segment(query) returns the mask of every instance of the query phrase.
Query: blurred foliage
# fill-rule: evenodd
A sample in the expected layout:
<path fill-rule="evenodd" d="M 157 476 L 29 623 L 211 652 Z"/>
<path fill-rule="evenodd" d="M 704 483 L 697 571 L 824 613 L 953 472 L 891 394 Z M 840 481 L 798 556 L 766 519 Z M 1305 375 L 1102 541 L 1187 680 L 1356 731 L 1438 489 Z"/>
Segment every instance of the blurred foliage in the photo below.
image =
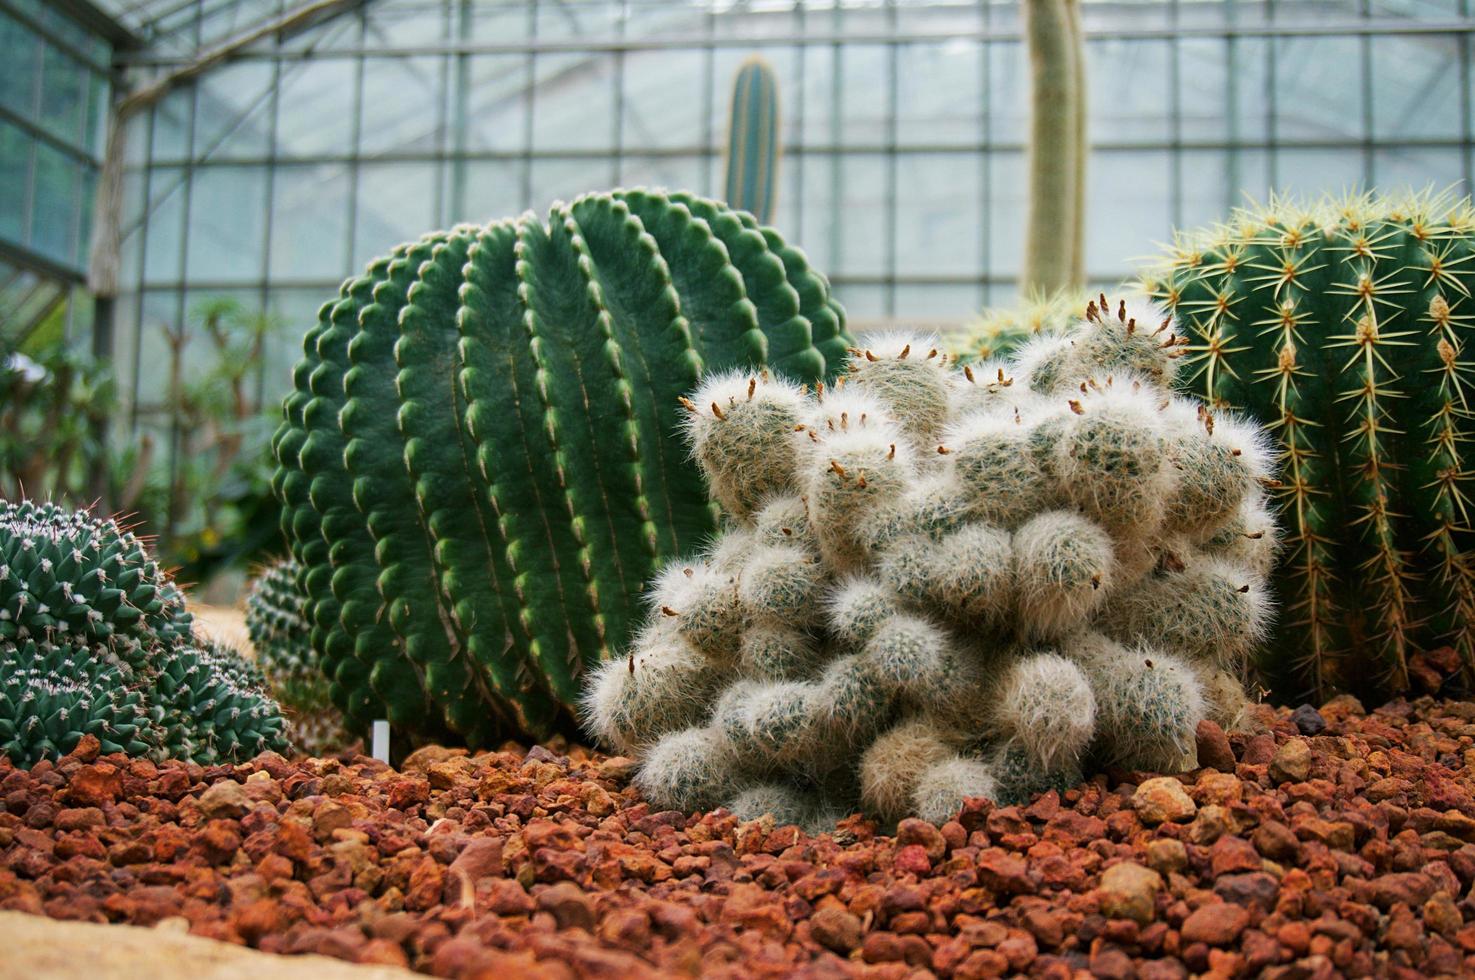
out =
<path fill-rule="evenodd" d="M 232 298 L 210 298 L 192 308 L 184 324 L 162 326 L 170 358 L 167 394 L 171 450 L 164 462 L 164 520 L 159 531 L 160 550 L 185 581 L 204 581 L 224 567 L 243 567 L 281 549 L 279 507 L 271 492 L 270 436 L 276 425 L 275 401 L 269 414 L 254 403 L 251 388 L 266 345 L 282 325 L 275 316 L 251 310 Z M 189 345 L 202 342 L 210 344 L 209 367 L 203 371 L 185 369 Z"/>
<path fill-rule="evenodd" d="M 280 326 L 279 321 L 230 299 L 208 299 L 192 309 L 184 324 L 161 326 L 170 357 L 161 436 L 142 429 L 130 442 L 127 425 L 117 425 L 121 408 L 111 366 L 68 346 L 59 331 L 36 330 L 22 347 L 0 336 L 0 497 L 50 500 L 80 508 L 95 503 L 99 514 L 129 514 L 141 535 L 150 536 L 161 563 L 177 567 L 181 581 L 202 583 L 224 568 L 247 566 L 281 550 L 278 506 L 270 490 L 270 436 L 276 424 L 275 400 L 269 392 L 263 401 L 270 409 L 256 405 L 252 390 L 264 347 Z M 210 346 L 206 358 L 185 358 L 194 343 Z"/>

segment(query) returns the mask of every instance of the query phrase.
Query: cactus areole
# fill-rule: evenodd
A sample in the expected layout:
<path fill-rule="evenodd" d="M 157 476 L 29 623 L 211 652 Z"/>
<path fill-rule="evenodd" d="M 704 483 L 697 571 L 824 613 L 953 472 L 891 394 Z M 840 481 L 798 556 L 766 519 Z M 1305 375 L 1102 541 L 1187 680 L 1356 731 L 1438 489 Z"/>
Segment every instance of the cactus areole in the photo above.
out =
<path fill-rule="evenodd" d="M 474 745 L 515 734 L 543 736 L 566 720 L 585 670 L 625 643 L 639 619 L 638 597 L 662 559 L 695 548 L 717 525 L 718 514 L 679 435 L 680 396 L 696 387 L 704 371 L 768 368 L 799 383 L 834 376 L 850 341 L 825 279 L 776 233 L 744 213 L 695 196 L 623 189 L 553 205 L 544 221 L 533 215 L 436 233 L 398 248 L 346 284 L 309 333 L 273 446 L 280 465 L 274 481 L 305 600 L 304 611 L 335 701 L 355 724 L 380 716 L 411 732 L 454 732 Z"/>

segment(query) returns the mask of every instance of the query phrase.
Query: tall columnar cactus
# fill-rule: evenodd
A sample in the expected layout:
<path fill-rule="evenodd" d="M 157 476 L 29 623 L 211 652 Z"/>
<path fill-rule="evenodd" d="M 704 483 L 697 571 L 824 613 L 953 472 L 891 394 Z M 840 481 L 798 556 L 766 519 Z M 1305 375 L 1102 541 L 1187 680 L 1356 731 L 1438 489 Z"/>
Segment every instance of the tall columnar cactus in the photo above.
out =
<path fill-rule="evenodd" d="M 780 156 L 779 105 L 778 82 L 772 66 L 760 56 L 752 56 L 744 61 L 734 81 L 726 157 L 725 200 L 729 207 L 752 214 L 761 222 L 772 221 L 776 201 Z"/>
<path fill-rule="evenodd" d="M 584 696 L 586 724 L 603 743 L 640 759 L 636 783 L 656 806 L 689 810 L 724 804 L 743 818 L 768 813 L 817 825 L 860 806 L 889 821 L 913 813 L 941 822 L 969 795 L 1013 801 L 1048 787 L 1074 784 L 1087 762 L 1169 771 L 1193 765 L 1196 725 L 1207 716 L 1228 724 L 1247 698 L 1237 680 L 1271 615 L 1264 581 L 1276 534 L 1265 517 L 1262 484 L 1270 475 L 1268 443 L 1254 426 L 1169 392 L 1184 348 L 1169 319 L 1153 307 L 1107 307 L 1103 298 L 1064 336 L 1042 338 L 1013 361 L 952 367 L 930 337 L 882 337 L 852 354 L 843 384 L 810 393 L 769 375 L 733 371 L 710 376 L 685 403 L 693 453 L 732 520 L 705 551 L 669 566 L 651 590 L 651 613 L 625 659 L 602 666 Z"/>
<path fill-rule="evenodd" d="M 305 615 L 306 599 L 299 586 L 300 568 L 293 559 L 281 559 L 265 567 L 252 582 L 246 601 L 245 620 L 253 649 L 267 686 L 289 716 L 292 739 L 305 752 L 316 755 L 342 750 L 359 738 L 345 727 L 342 715 L 333 704 L 329 692 L 329 682 L 320 665 L 320 659 L 311 642 L 311 629 Z"/>
<path fill-rule="evenodd" d="M 517 731 L 539 737 L 560 723 L 586 669 L 626 642 L 638 619 L 638 596 L 662 559 L 694 548 L 716 525 L 717 514 L 678 434 L 681 395 L 707 370 L 768 368 L 801 382 L 832 377 L 849 342 L 825 279 L 774 231 L 721 204 L 682 194 L 631 190 L 589 195 L 552 207 L 546 222 L 531 214 L 481 227 L 461 226 L 401 247 L 348 282 L 308 335 L 274 447 L 280 466 L 274 480 L 306 602 L 304 611 L 335 702 L 357 726 L 376 716 L 421 734 L 443 726 L 478 745 Z"/>
<path fill-rule="evenodd" d="M 1028 208 L 1022 284 L 1026 289 L 1050 292 L 1083 286 L 1083 247 L 1085 220 L 1085 176 L 1088 151 L 1085 104 L 1085 59 L 1078 0 L 1025 0 L 1021 7 L 1031 66 L 1031 123 L 1028 170 Z"/>
<path fill-rule="evenodd" d="M 1286 607 L 1284 638 L 1270 649 L 1272 674 L 1290 694 L 1308 686 L 1321 693 L 1339 688 L 1377 694 L 1409 688 L 1411 659 L 1419 650 L 1449 642 L 1468 666 L 1475 662 L 1475 586 L 1469 516 L 1470 362 L 1465 349 L 1475 307 L 1475 215 L 1468 202 L 1426 195 L 1403 200 L 1369 195 L 1306 207 L 1279 200 L 1235 214 L 1227 224 L 1181 238 L 1143 284 L 1178 315 L 1192 341 L 1184 386 L 1212 402 L 1249 412 L 1272 428 L 1284 454 L 1283 487 L 1274 495 L 1290 545 L 1277 575 Z"/>
<path fill-rule="evenodd" d="M 183 757 L 205 764 L 246 760 L 266 750 L 289 751 L 280 709 L 265 691 L 263 678 L 238 653 L 195 638 L 181 592 L 160 570 L 138 539 L 115 523 L 45 504 L 0 502 L 0 752 L 22 766 L 70 752 L 84 735 L 97 736 L 104 752 Z"/>

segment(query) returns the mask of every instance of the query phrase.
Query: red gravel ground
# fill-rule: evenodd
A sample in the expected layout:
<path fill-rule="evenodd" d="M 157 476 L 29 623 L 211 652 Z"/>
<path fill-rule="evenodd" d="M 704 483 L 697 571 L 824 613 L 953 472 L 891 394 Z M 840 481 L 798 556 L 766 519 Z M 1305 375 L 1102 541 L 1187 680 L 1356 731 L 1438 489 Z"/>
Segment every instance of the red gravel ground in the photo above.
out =
<path fill-rule="evenodd" d="M 1365 713 L 1349 699 L 1295 714 L 1261 708 L 1262 735 L 1224 734 L 1211 724 L 1200 728 L 1201 771 L 1164 781 L 1123 773 L 1010 809 L 976 800 L 942 828 L 907 820 L 893 839 L 857 817 L 818 839 L 761 820 L 743 825 L 721 811 L 697 817 L 652 811 L 627 784 L 629 760 L 539 748 L 474 755 L 422 749 L 398 772 L 362 757 L 289 761 L 268 754 L 245 766 L 208 768 L 78 754 L 24 773 L 0 759 L 0 908 L 66 918 L 146 924 L 182 914 L 198 934 L 281 953 L 318 952 L 350 960 L 402 964 L 442 977 L 825 976 L 1084 976 L 1164 978 L 1187 975 L 1297 977 L 1475 975 L 1475 783 L 1475 704 L 1424 700 Z"/>

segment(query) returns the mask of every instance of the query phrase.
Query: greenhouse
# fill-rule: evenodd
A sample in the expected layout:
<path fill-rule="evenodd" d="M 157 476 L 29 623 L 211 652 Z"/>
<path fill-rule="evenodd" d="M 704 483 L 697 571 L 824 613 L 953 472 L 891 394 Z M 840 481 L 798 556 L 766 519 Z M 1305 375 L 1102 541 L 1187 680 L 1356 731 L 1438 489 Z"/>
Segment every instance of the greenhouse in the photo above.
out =
<path fill-rule="evenodd" d="M 21 976 L 489 977 L 494 976 L 1451 976 L 1475 974 L 1475 355 L 1475 4 L 1453 0 L 0 0 L 0 920 Z"/>

